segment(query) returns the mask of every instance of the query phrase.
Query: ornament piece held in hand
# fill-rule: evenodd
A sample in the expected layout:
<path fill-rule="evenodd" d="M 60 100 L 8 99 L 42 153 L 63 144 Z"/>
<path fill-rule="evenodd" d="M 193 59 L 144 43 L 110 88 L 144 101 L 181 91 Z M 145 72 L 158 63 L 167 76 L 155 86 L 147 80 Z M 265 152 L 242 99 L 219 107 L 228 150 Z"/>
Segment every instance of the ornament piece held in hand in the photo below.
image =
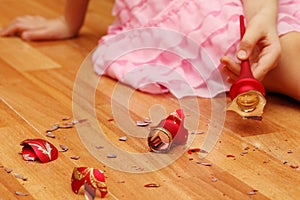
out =
<path fill-rule="evenodd" d="M 23 146 L 22 151 L 22 155 L 24 160 L 29 161 L 33 161 L 37 159 L 38 159 L 43 163 L 49 162 L 58 158 L 58 151 L 56 147 L 54 145 L 47 141 L 42 139 L 28 139 L 21 142 L 20 145 Z"/>
<path fill-rule="evenodd" d="M 182 145 L 186 144 L 188 137 L 188 130 L 184 128 L 184 115 L 181 109 L 179 109 L 174 112 L 170 114 L 167 118 L 162 120 L 157 126 L 151 128 L 148 138 L 148 145 L 150 148 L 150 150 L 154 152 L 165 153 L 170 150 L 171 146 L 174 144 L 178 145 Z"/>
<path fill-rule="evenodd" d="M 98 188 L 101 194 L 101 198 L 104 198 L 107 193 L 108 193 L 107 188 L 105 181 L 105 177 L 104 174 L 101 170 L 93 168 L 85 167 L 75 167 L 73 171 L 71 182 L 71 186 L 74 193 L 78 194 L 80 188 L 84 185 L 85 185 L 85 189 L 88 188 L 90 194 L 94 193 Z M 91 190 L 95 190 L 92 193 Z M 87 193 L 87 191 L 84 192 Z"/>
<path fill-rule="evenodd" d="M 231 85 L 229 94 L 232 101 L 227 110 L 233 111 L 237 113 L 241 116 L 246 119 L 258 119 L 258 120 L 262 119 L 263 110 L 266 104 L 265 93 L 265 89 L 262 83 L 254 78 L 251 70 L 249 60 L 245 60 L 241 62 L 241 69 L 239 77 L 237 81 Z M 244 18 L 241 14 L 240 19 L 240 25 L 241 39 L 245 32 Z"/>

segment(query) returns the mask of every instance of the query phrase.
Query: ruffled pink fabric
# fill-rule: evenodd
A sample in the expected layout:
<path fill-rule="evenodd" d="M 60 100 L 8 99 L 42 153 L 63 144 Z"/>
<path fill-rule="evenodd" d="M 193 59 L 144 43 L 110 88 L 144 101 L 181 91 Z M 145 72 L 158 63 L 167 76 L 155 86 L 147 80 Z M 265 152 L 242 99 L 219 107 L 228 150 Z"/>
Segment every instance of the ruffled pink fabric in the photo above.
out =
<path fill-rule="evenodd" d="M 153 94 L 170 92 L 179 98 L 187 96 L 213 97 L 218 94 L 229 90 L 230 86 L 226 82 L 220 71 L 221 66 L 219 60 L 224 55 L 234 56 L 239 40 L 239 15 L 243 14 L 243 8 L 240 0 L 212 0 L 208 1 L 200 0 L 116 0 L 113 12 L 118 18 L 108 29 L 108 34 L 101 39 L 93 55 L 94 68 L 97 74 L 109 76 L 136 89 Z M 292 0 L 279 0 L 278 31 L 280 35 L 293 31 L 300 31 L 300 1 Z"/>

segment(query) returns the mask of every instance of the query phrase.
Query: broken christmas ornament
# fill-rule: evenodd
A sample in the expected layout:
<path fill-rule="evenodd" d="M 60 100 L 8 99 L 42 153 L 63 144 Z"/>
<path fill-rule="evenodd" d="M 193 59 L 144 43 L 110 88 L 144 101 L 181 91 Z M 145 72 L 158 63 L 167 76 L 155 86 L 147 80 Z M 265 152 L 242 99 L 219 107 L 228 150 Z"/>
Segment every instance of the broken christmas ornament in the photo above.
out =
<path fill-rule="evenodd" d="M 71 182 L 72 191 L 77 194 L 78 194 L 80 188 L 84 185 L 85 185 L 85 196 L 87 193 L 92 194 L 91 191 L 96 191 L 96 189 L 99 189 L 101 196 L 101 198 L 104 198 L 108 191 L 107 192 L 107 187 L 105 181 L 105 177 L 103 171 L 102 171 L 98 169 L 86 167 L 74 167 Z"/>
<path fill-rule="evenodd" d="M 47 141 L 42 139 L 26 139 L 19 144 L 22 146 L 23 146 L 22 151 L 22 155 L 24 160 L 29 161 L 34 161 L 37 159 L 38 159 L 43 163 L 45 163 L 54 160 L 58 158 L 58 151 L 56 147 L 54 145 Z"/>
<path fill-rule="evenodd" d="M 85 182 L 84 185 L 84 195 L 86 200 L 94 200 L 96 196 L 96 189 L 92 187 L 88 184 Z"/>
<path fill-rule="evenodd" d="M 264 108 L 266 104 L 265 93 L 265 89 L 262 83 L 255 79 L 253 76 L 250 65 L 249 60 L 243 60 L 241 63 L 241 69 L 239 77 L 236 82 L 232 83 L 229 94 L 232 101 L 227 109 L 235 112 L 245 119 L 252 119 L 261 120 Z M 243 36 L 245 31 L 244 18 L 243 16 L 240 16 L 240 27 L 241 39 Z"/>
<path fill-rule="evenodd" d="M 182 145 L 186 144 L 188 136 L 188 130 L 184 128 L 184 115 L 182 110 L 180 109 L 179 109 L 174 112 L 170 114 L 167 118 L 162 120 L 157 126 L 153 127 L 151 127 L 150 132 L 148 138 L 148 147 L 149 145 L 151 151 L 155 152 L 164 153 L 168 152 L 173 144 L 178 145 Z"/>

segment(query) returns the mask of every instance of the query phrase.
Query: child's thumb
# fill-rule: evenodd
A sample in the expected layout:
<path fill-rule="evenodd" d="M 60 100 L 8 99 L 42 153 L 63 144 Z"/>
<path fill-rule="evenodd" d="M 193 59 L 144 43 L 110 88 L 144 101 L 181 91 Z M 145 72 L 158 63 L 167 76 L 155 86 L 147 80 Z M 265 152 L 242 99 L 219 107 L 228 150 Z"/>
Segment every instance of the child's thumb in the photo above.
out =
<path fill-rule="evenodd" d="M 240 42 L 236 55 L 239 60 L 245 60 L 249 58 L 255 46 L 259 39 L 259 34 L 254 32 L 251 32 L 250 29 L 246 31 L 243 37 Z"/>

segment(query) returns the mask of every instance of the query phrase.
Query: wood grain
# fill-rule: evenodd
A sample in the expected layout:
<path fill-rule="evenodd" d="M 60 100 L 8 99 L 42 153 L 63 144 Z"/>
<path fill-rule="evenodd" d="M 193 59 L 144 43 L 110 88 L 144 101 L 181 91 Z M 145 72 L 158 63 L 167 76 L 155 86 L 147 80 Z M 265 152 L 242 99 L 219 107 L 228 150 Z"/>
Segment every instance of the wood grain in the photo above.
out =
<path fill-rule="evenodd" d="M 83 166 L 95 167 L 104 170 L 109 193 L 104 199 L 292 199 L 298 199 L 300 195 L 299 185 L 300 181 L 299 168 L 294 167 L 300 165 L 300 106 L 298 102 L 280 95 L 268 94 L 267 98 L 268 102 L 262 122 L 243 120 L 235 114 L 229 112 L 224 115 L 223 107 L 229 100 L 228 98 L 210 99 L 194 98 L 176 99 L 171 94 L 151 95 L 136 91 L 107 77 L 99 77 L 93 71 L 90 56 L 100 37 L 106 33 L 107 27 L 115 19 L 111 14 L 114 0 L 91 0 L 85 23 L 78 38 L 61 41 L 26 42 L 16 37 L 0 38 L 0 195 L 0 199 L 84 199 L 82 188 L 77 196 L 71 189 L 71 175 L 74 167 Z M 186 126 L 190 131 L 188 146 L 178 146 L 165 155 L 150 153 L 147 146 L 146 138 L 149 132 L 149 127 L 137 127 L 135 121 L 151 117 L 153 125 L 182 105 L 186 115 Z M 6 25 L 17 16 L 28 14 L 56 17 L 63 11 L 64 0 L 30 0 L 26 1 L 8 0 L 0 0 L 0 27 Z M 69 147 L 68 152 L 60 152 L 57 160 L 43 164 L 39 162 L 25 162 L 19 153 L 22 149 L 20 142 L 29 138 L 40 138 L 48 140 L 56 146 L 65 145 Z M 67 116 L 72 119 L 88 119 L 70 129 L 60 129 L 54 132 L 55 138 L 46 137 L 45 131 L 56 123 L 62 123 L 62 119 Z M 200 146 L 213 149 L 203 158 L 196 154 L 187 154 L 188 149 Z M 155 183 L 161 186 L 156 188 L 147 188 L 143 186 L 149 183 Z M 24 176 L 27 180 L 16 179 L 14 172 Z M 110 153 L 116 153 L 117 158 L 110 159 L 105 156 Z M 119 137 L 127 135 L 127 141 L 119 141 Z M 162 163 L 171 158 L 171 162 L 162 167 Z M 72 160 L 71 156 L 80 156 L 80 160 Z M 17 196 L 16 191 L 29 195 Z M 200 165 L 199 162 L 209 163 L 211 166 Z M 250 195 L 251 190 L 257 190 L 256 194 Z M 203 134 L 192 134 L 191 132 L 203 132 Z M 97 150 L 96 146 L 104 146 Z M 100 199 L 98 191 L 96 199 Z M 6 169 L 12 170 L 9 174 Z"/>
<path fill-rule="evenodd" d="M 3 60 L 9 64 L 11 66 L 15 66 L 17 71 L 27 71 L 38 70 L 56 68 L 62 67 L 59 64 L 53 61 L 48 57 L 44 55 L 26 43 L 25 43 L 21 41 L 17 38 L 0 38 L 0 47 L 1 45 L 0 53 L 2 56 Z M 25 62 L 29 60 L 31 61 L 29 62 Z M 10 52 L 14 52 L 13 54 Z"/>

